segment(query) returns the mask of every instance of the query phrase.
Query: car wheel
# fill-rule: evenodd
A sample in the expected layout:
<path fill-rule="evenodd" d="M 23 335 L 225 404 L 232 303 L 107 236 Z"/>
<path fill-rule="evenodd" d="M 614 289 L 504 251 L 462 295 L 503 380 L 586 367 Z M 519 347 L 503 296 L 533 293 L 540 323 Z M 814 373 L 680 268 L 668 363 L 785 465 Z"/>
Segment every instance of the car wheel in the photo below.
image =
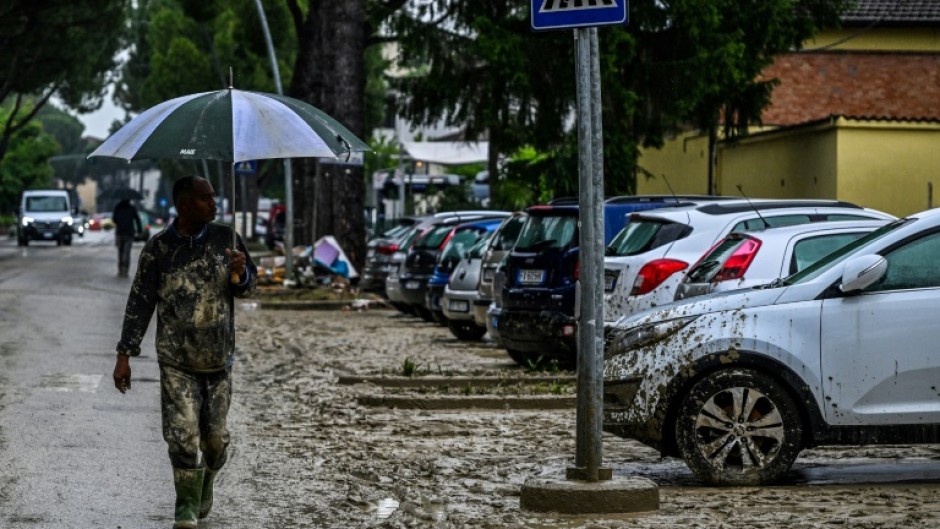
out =
<path fill-rule="evenodd" d="M 405 303 L 395 302 L 391 302 L 391 305 L 400 312 L 404 314 L 411 315 L 416 315 L 414 309 L 409 305 Z"/>
<path fill-rule="evenodd" d="M 471 341 L 479 341 L 486 333 L 486 328 L 477 326 L 474 322 L 448 320 L 447 324 L 448 328 L 454 336 L 460 340 Z"/>
<path fill-rule="evenodd" d="M 524 352 L 518 350 L 510 349 L 506 349 L 507 352 L 511 359 L 521 366 L 527 367 L 532 356 Z"/>
<path fill-rule="evenodd" d="M 69 238 L 64 239 L 63 244 L 67 246 L 71 246 L 72 242 L 72 240 L 69 236 Z"/>
<path fill-rule="evenodd" d="M 29 240 L 25 238 L 18 238 L 17 243 L 18 241 L 18 246 L 24 247 L 29 245 L 28 244 Z"/>
<path fill-rule="evenodd" d="M 697 477 L 709 483 L 719 485 L 753 485 L 773 482 L 786 473 L 795 460 L 802 447 L 802 423 L 797 406 L 784 388 L 766 375 L 746 369 L 732 369 L 713 373 L 695 384 L 683 400 L 676 422 L 677 445 L 684 460 Z"/>

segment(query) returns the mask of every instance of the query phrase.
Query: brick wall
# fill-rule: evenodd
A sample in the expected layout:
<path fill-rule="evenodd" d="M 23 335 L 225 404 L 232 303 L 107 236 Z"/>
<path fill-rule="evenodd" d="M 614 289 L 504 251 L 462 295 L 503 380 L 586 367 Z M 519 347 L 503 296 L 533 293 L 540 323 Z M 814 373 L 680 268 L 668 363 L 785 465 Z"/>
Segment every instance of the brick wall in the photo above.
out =
<path fill-rule="evenodd" d="M 763 124 L 785 126 L 817 120 L 835 114 L 857 117 L 940 120 L 940 54 L 807 52 L 782 55 L 765 72 L 765 78 L 778 78 L 781 82 L 774 90 L 771 104 L 763 113 Z"/>

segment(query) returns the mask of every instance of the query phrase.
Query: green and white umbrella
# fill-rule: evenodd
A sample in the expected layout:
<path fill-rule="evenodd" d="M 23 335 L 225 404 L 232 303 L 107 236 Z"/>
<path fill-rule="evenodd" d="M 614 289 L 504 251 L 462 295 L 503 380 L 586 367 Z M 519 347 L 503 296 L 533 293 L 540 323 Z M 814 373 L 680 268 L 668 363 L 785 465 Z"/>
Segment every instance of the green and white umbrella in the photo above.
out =
<path fill-rule="evenodd" d="M 369 147 L 341 124 L 318 109 L 300 100 L 280 95 L 231 89 L 188 95 L 158 104 L 137 116 L 101 144 L 89 157 L 104 156 L 129 160 L 146 159 L 209 159 L 236 162 L 261 159 L 310 157 L 327 158 L 347 157 L 351 152 L 369 151 Z"/>

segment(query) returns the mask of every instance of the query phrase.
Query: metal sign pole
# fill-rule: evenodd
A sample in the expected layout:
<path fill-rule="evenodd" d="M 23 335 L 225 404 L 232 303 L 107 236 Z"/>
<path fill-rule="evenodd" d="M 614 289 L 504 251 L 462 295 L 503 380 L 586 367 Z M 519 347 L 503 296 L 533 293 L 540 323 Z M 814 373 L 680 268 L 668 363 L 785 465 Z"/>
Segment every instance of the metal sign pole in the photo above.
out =
<path fill-rule="evenodd" d="M 577 108 L 579 155 L 579 214 L 580 218 L 579 245 L 581 272 L 579 280 L 580 298 L 578 320 L 578 397 L 576 431 L 576 451 L 575 468 L 567 469 L 568 478 L 595 481 L 610 478 L 610 472 L 600 469 L 602 458 L 601 432 L 602 418 L 602 370 L 603 354 L 597 357 L 603 331 L 603 297 L 598 286 L 603 272 L 601 246 L 598 242 L 603 233 L 603 188 L 602 165 L 598 166 L 596 152 L 600 147 L 599 101 L 593 101 L 600 93 L 598 69 L 592 68 L 592 55 L 596 53 L 596 28 L 579 28 L 575 30 L 577 74 Z"/>

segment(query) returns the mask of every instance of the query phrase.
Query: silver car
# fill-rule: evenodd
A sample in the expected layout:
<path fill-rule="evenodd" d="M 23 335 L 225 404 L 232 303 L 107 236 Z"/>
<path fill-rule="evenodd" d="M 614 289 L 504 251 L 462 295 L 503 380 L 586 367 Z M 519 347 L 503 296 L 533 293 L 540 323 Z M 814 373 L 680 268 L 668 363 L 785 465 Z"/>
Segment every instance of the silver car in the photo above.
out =
<path fill-rule="evenodd" d="M 456 338 L 463 340 L 479 340 L 486 334 L 486 326 L 477 324 L 474 319 L 473 310 L 474 304 L 479 298 L 478 286 L 481 274 L 483 254 L 491 242 L 496 231 L 494 230 L 483 237 L 467 251 L 467 255 L 458 264 L 451 274 L 448 284 L 445 289 L 441 305 L 449 329 Z"/>
<path fill-rule="evenodd" d="M 676 290 L 676 300 L 717 292 L 766 284 L 778 278 L 788 276 L 800 271 L 830 253 L 887 223 L 887 219 L 870 221 L 839 221 L 807 224 L 745 232 L 733 232 L 711 248 L 689 271 Z"/>
<path fill-rule="evenodd" d="M 475 322 L 480 326 L 485 327 L 488 319 L 487 311 L 494 298 L 494 281 L 498 267 L 515 245 L 527 215 L 525 212 L 518 212 L 504 222 L 498 229 L 489 246 L 484 253 L 482 260 L 482 270 L 478 290 L 478 298 L 472 309 Z"/>

